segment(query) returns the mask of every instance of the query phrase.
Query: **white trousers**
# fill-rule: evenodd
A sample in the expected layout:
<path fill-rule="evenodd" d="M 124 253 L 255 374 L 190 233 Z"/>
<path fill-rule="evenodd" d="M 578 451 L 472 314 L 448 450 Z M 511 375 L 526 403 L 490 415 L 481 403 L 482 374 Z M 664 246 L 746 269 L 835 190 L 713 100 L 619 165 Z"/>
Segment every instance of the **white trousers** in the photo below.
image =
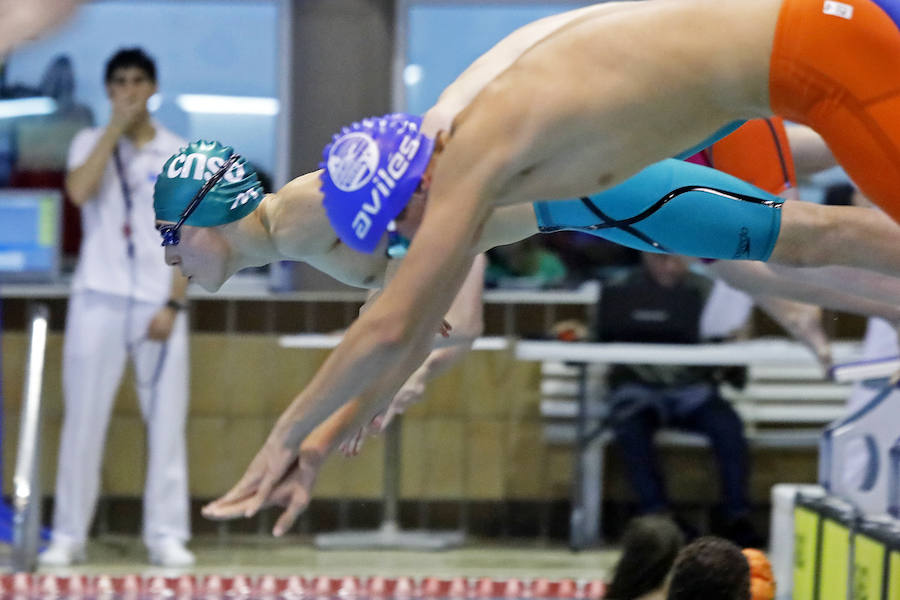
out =
<path fill-rule="evenodd" d="M 187 318 L 183 313 L 178 315 L 170 337 L 165 343 L 146 340 L 147 325 L 161 306 L 113 295 L 87 291 L 74 293 L 69 301 L 63 352 L 63 387 L 65 408 L 57 473 L 53 537 L 79 543 L 85 542 L 96 505 L 104 443 L 114 400 L 128 357 L 132 359 L 141 411 L 147 428 L 148 465 L 144 494 L 143 540 L 149 545 L 162 538 L 171 537 L 184 541 L 189 538 L 189 507 L 186 459 L 185 425 L 188 402 L 188 363 Z"/>

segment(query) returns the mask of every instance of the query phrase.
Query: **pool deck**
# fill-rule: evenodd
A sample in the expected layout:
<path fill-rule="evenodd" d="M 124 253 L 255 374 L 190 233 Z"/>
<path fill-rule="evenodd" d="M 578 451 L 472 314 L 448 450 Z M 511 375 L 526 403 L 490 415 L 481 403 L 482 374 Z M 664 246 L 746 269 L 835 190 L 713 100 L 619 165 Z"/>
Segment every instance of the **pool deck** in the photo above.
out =
<path fill-rule="evenodd" d="M 618 548 L 610 548 L 573 552 L 563 545 L 539 545 L 526 540 L 497 541 L 469 538 L 462 548 L 433 552 L 380 550 L 316 550 L 309 536 L 296 536 L 277 539 L 251 535 L 197 536 L 188 545 L 198 558 L 196 566 L 187 570 L 162 569 L 148 564 L 146 551 L 140 539 L 129 536 L 109 535 L 91 540 L 87 549 L 88 563 L 62 569 L 42 569 L 38 572 L 60 575 L 126 575 L 220 574 L 225 576 L 270 574 L 274 575 L 383 577 L 477 577 L 530 579 L 537 578 L 560 579 L 606 579 L 618 556 Z"/>

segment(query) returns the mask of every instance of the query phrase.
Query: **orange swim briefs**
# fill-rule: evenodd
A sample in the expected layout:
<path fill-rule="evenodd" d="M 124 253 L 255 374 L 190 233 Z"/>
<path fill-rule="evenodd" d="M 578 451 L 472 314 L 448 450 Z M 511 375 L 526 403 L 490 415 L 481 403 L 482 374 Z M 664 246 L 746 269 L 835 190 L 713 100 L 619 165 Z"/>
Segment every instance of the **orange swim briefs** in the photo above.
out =
<path fill-rule="evenodd" d="M 823 137 L 839 162 L 866 195 L 890 214 L 896 221 L 900 221 L 900 26 L 900 0 L 784 0 L 776 31 L 770 69 L 770 104 L 776 115 L 811 126 Z"/>
<path fill-rule="evenodd" d="M 753 119 L 748 121 L 732 133 L 701 152 L 706 165 L 734 176 L 773 194 L 778 195 L 797 185 L 795 169 L 787 135 L 782 119 L 777 116 L 765 119 Z"/>

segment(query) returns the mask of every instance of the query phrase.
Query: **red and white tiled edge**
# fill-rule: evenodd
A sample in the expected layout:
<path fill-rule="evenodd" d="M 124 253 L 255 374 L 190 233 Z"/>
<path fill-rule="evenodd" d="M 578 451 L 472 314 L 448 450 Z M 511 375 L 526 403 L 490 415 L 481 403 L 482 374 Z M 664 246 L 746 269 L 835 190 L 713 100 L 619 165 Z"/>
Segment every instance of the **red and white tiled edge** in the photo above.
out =
<path fill-rule="evenodd" d="M 496 598 L 599 600 L 605 595 L 606 584 L 599 580 L 551 580 L 543 578 L 523 579 L 404 577 L 390 578 L 377 576 L 366 578 L 351 577 L 257 576 L 184 575 L 175 577 L 130 575 L 120 576 L 62 576 L 17 573 L 0 576 L 0 597 L 53 598 L 103 597 L 189 599 L 240 598 L 298 600 L 322 598 L 363 598 L 401 600 L 425 598 L 481 599 Z"/>

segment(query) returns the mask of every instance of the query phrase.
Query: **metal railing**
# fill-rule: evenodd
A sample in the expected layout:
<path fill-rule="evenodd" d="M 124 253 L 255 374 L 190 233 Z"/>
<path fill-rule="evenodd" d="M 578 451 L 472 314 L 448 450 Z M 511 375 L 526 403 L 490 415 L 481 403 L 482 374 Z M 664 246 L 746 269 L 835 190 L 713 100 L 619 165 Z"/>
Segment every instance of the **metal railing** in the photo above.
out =
<path fill-rule="evenodd" d="M 14 530 L 12 554 L 12 565 L 15 572 L 33 571 L 36 566 L 40 534 L 41 501 L 40 469 L 42 388 L 48 325 L 48 308 L 41 303 L 32 310 L 29 346 L 20 419 L 20 426 L 13 486 Z"/>

